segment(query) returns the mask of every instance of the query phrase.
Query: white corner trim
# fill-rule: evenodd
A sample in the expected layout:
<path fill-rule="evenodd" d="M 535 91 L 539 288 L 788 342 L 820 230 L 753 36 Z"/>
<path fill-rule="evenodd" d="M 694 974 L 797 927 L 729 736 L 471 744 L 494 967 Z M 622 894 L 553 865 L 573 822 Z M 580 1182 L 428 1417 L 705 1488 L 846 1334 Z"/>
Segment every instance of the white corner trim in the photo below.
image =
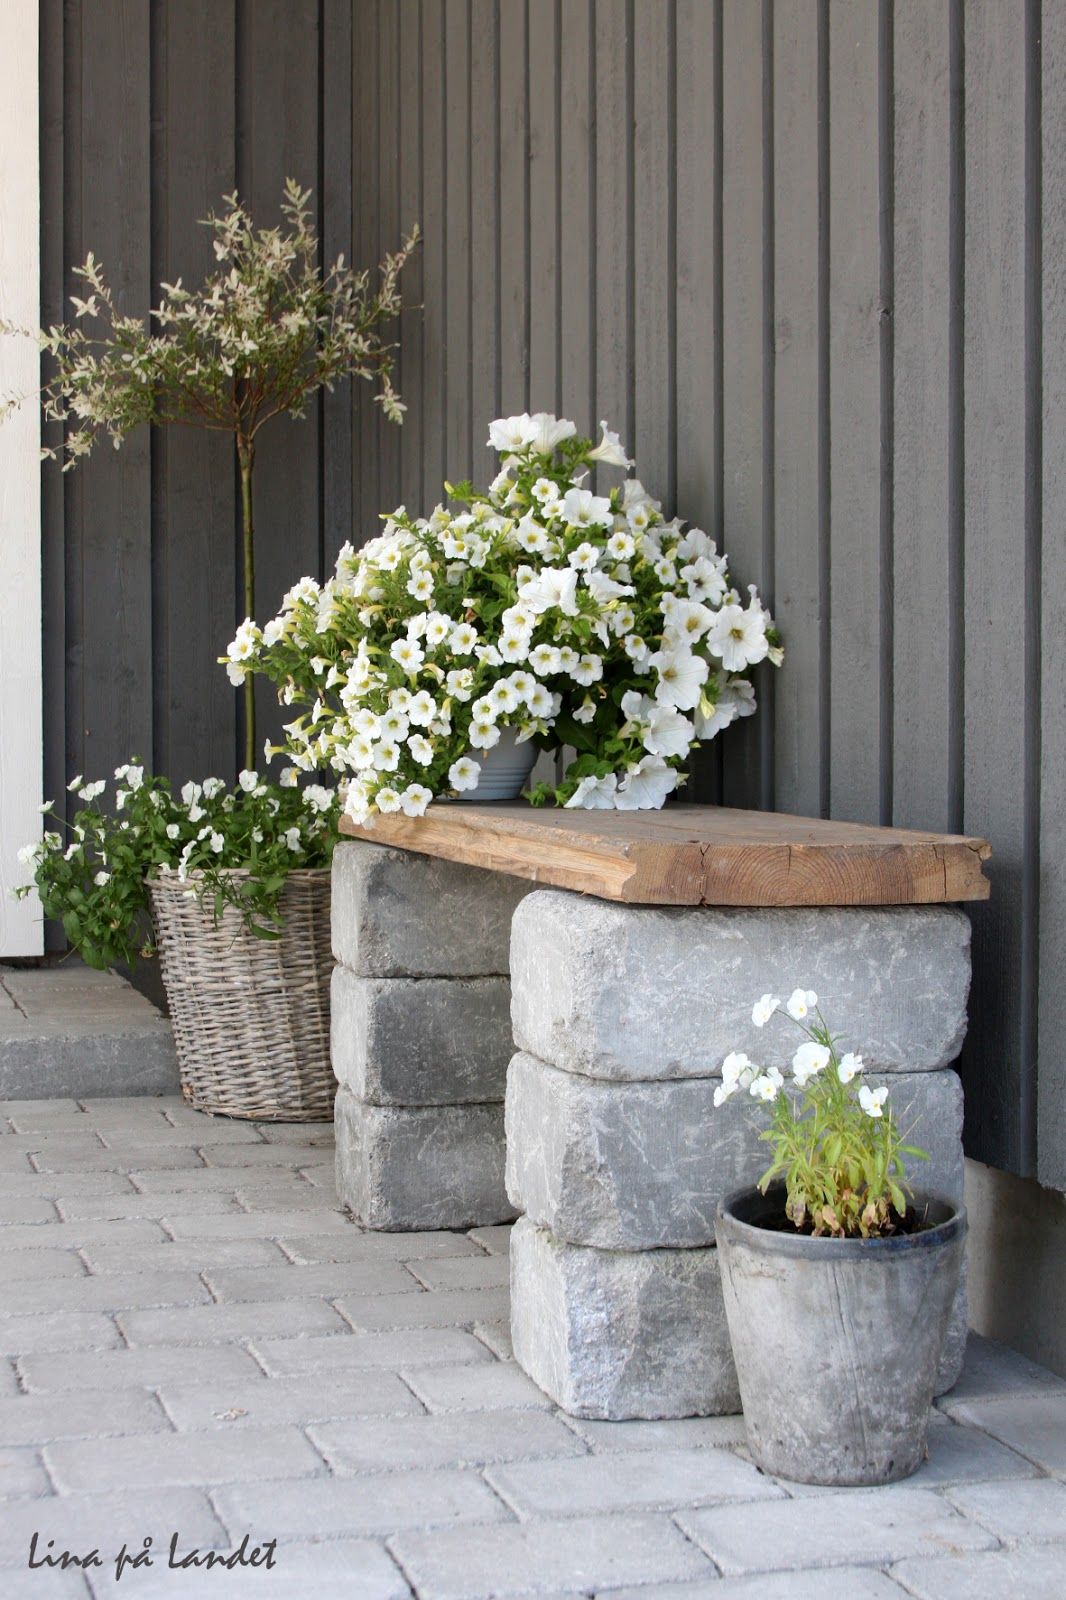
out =
<path fill-rule="evenodd" d="M 43 950 L 43 926 L 36 896 L 16 904 L 8 891 L 27 877 L 15 856 L 19 846 L 40 835 L 42 766 L 40 410 L 32 398 L 0 426 L 0 548 L 4 574 L 0 587 L 0 957 L 36 955 Z M 0 318 L 36 330 L 40 320 L 39 220 L 40 216 L 38 0 L 2 0 L 0 7 Z M 34 393 L 39 384 L 39 360 L 35 342 L 0 335 L 0 393 Z"/>

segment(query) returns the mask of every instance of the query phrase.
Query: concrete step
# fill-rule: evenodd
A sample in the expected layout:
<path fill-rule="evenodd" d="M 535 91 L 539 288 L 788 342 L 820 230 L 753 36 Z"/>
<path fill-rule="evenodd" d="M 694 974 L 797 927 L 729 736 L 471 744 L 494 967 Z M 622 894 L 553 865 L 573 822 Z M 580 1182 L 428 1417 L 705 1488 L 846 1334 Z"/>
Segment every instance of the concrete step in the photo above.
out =
<path fill-rule="evenodd" d="M 171 1094 L 178 1091 L 179 1081 L 171 1024 L 150 1001 L 115 973 L 95 971 L 69 958 L 61 964 L 26 967 L 0 964 L 0 1097 L 19 1099 L 75 1098 Z"/>

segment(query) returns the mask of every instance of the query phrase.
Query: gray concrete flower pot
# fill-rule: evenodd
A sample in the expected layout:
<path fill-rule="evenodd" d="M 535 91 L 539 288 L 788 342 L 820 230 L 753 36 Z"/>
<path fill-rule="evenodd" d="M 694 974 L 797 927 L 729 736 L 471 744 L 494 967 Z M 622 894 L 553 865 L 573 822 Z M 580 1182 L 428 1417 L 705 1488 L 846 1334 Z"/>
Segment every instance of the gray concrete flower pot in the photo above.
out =
<path fill-rule="evenodd" d="M 912 1235 L 864 1240 L 815 1238 L 759 1226 L 764 1219 L 783 1212 L 784 1189 L 775 1185 L 764 1196 L 748 1188 L 724 1199 L 717 1210 L 716 1227 L 725 1307 L 752 1457 L 761 1470 L 793 1481 L 832 1486 L 876 1485 L 905 1478 L 915 1471 L 924 1456 L 928 1416 L 942 1345 L 962 1265 L 967 1222 L 964 1207 L 918 1193 L 913 1204 L 927 1212 L 932 1228 Z"/>

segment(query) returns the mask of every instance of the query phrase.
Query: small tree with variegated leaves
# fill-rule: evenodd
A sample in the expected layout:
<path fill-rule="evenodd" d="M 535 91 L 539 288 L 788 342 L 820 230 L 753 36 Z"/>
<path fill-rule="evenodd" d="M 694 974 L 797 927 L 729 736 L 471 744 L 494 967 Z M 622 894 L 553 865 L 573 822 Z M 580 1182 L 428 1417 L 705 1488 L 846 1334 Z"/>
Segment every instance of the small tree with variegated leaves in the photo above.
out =
<path fill-rule="evenodd" d="M 391 382 L 395 346 L 383 338 L 383 327 L 401 311 L 400 274 L 418 239 L 418 227 L 381 263 L 376 276 L 346 267 L 342 256 L 323 270 L 310 208 L 310 193 L 290 179 L 285 184 L 281 228 L 258 229 L 235 193 L 224 197 L 225 213 L 207 218 L 217 266 L 196 290 L 163 283 L 161 304 L 145 319 L 121 315 L 93 254 L 74 272 L 87 284 L 86 298 L 72 297 L 77 320 L 74 326 L 54 326 L 39 335 L 41 349 L 52 358 L 52 374 L 41 390 L 45 418 L 65 424 L 63 450 L 44 449 L 46 458 L 62 454 L 66 472 L 105 435 L 118 448 L 128 433 L 141 424 L 180 424 L 233 434 L 240 469 L 245 616 L 255 616 L 253 473 L 258 435 L 265 423 L 280 415 L 303 417 L 312 394 L 352 375 L 379 383 L 376 399 L 390 421 L 401 423 L 404 408 Z M 256 766 L 256 740 L 253 678 L 245 682 L 245 768 Z M 21 403 L 25 395 L 7 399 L 4 411 Z M 26 332 L 1 324 L 5 332 Z"/>

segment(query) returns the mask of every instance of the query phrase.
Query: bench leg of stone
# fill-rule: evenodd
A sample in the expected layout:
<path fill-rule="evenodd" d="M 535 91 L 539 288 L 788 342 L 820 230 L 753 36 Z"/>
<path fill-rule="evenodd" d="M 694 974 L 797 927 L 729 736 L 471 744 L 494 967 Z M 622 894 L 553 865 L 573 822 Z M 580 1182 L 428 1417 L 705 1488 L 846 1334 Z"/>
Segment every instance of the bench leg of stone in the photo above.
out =
<path fill-rule="evenodd" d="M 715 1206 L 723 1193 L 757 1180 L 766 1152 L 741 1116 L 713 1112 L 714 1080 L 726 1050 L 736 1043 L 780 1055 L 787 1070 L 794 1040 L 748 1039 L 753 994 L 792 982 L 814 982 L 827 1001 L 833 1021 L 889 1082 L 907 1134 L 932 1158 L 913 1174 L 916 1185 L 962 1200 L 962 1084 L 948 1067 L 965 1031 L 969 925 L 957 912 L 937 907 L 759 912 L 621 907 L 555 891 L 536 891 L 523 902 L 513 922 L 511 964 L 516 1045 L 507 1085 L 507 1193 L 522 1215 L 512 1239 L 512 1338 L 518 1362 L 563 1409 L 588 1418 L 679 1417 L 736 1411 L 739 1403 L 713 1243 Z M 961 1287 L 945 1344 L 937 1390 L 949 1389 L 959 1375 L 966 1334 L 965 1287 Z"/>
<path fill-rule="evenodd" d="M 497 874 L 358 841 L 340 843 L 334 855 L 332 911 L 334 957 L 331 1030 L 332 1060 L 339 1087 L 336 1104 L 337 1186 L 342 1201 L 365 1227 L 386 1230 L 462 1228 L 509 1221 L 515 1214 L 504 1187 L 503 1095 L 511 1043 L 508 965 L 511 914 L 526 886 Z"/>

